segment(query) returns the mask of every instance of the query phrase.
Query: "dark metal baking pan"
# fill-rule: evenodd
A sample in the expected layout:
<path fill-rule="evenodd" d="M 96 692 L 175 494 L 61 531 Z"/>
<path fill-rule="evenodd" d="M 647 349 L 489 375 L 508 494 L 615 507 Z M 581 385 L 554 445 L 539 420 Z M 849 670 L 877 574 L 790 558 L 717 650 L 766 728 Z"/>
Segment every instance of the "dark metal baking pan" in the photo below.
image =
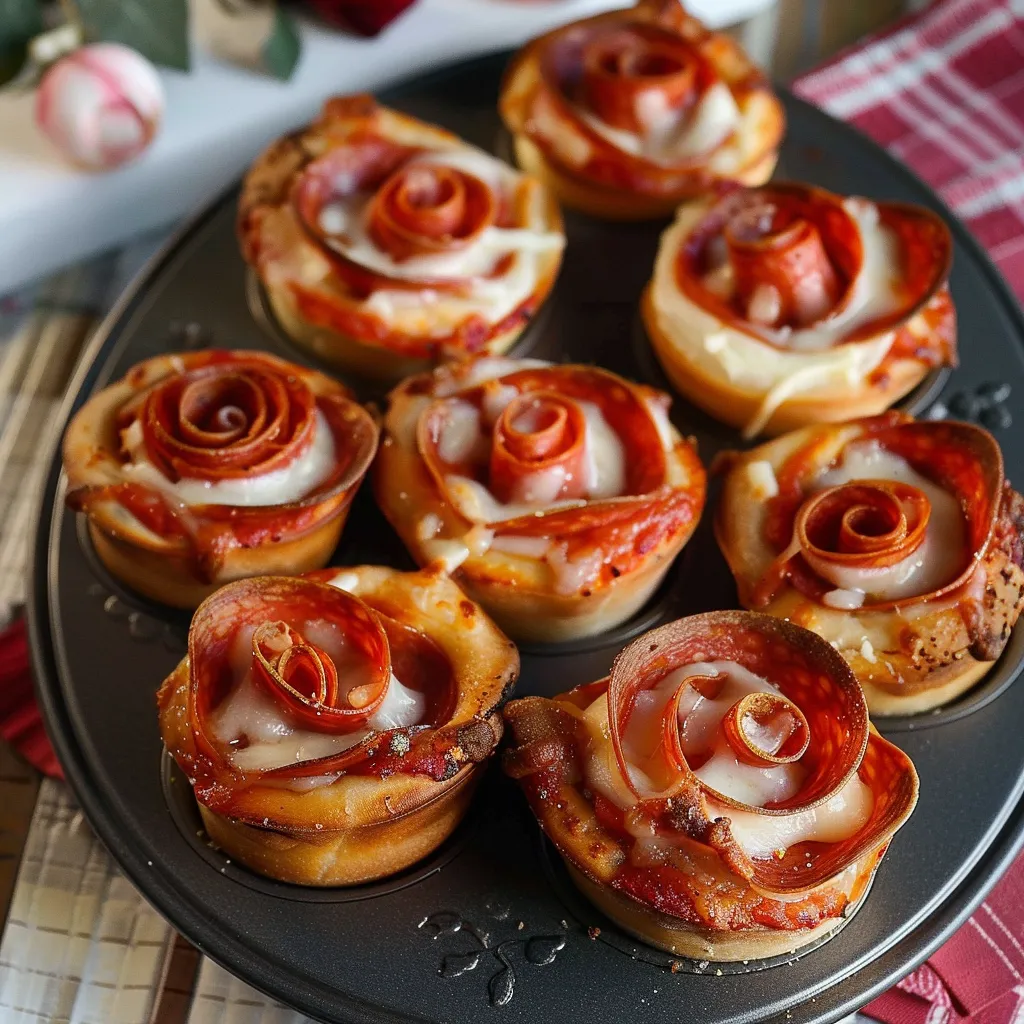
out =
<path fill-rule="evenodd" d="M 892 845 L 868 901 L 837 937 L 794 962 L 767 967 L 684 964 L 674 973 L 665 958 L 626 937 L 571 891 L 516 789 L 494 769 L 465 825 L 436 856 L 394 881 L 349 892 L 317 892 L 257 879 L 203 843 L 189 792 L 163 760 L 154 705 L 155 688 L 181 655 L 188 617 L 137 598 L 105 575 L 63 501 L 63 481 L 55 452 L 41 509 L 30 616 L 39 694 L 59 756 L 90 820 L 134 882 L 170 921 L 205 952 L 254 985 L 316 1017 L 334 1021 L 580 1021 L 825 1022 L 835 1020 L 897 980 L 952 932 L 991 886 L 1024 839 L 1024 686 L 1010 686 L 1024 655 L 1021 630 L 987 682 L 961 702 L 934 715 L 884 725 L 912 755 L 923 780 L 919 808 Z M 210 207 L 146 271 L 99 332 L 74 385 L 66 416 L 90 393 L 148 355 L 202 346 L 259 347 L 301 359 L 266 318 L 236 248 L 233 190 Z M 661 224 L 611 225 L 568 215 L 569 247 L 549 313 L 532 326 L 521 346 L 532 354 L 599 362 L 630 376 L 657 382 L 660 374 L 636 322 L 637 299 L 650 271 Z M 1024 480 L 1024 447 L 1012 421 L 1011 395 L 1024 393 L 1024 319 L 1005 285 L 966 229 L 950 218 L 956 248 L 952 288 L 959 312 L 962 364 L 951 376 L 932 379 L 909 400 L 915 414 L 973 414 L 997 432 L 1012 479 Z M 525 648 L 519 693 L 550 693 L 601 676 L 626 638 L 664 618 L 736 604 L 733 585 L 712 538 L 708 514 L 651 607 L 613 634 L 584 644 Z M 950 216 L 918 180 L 865 138 L 795 98 L 785 96 L 790 126 L 778 174 L 873 197 L 923 202 Z M 503 55 L 464 64 L 390 90 L 385 101 L 446 126 L 489 150 L 504 145 L 494 107 Z M 335 562 L 410 563 L 365 492 L 358 497 Z M 677 400 L 673 416 L 683 431 L 697 435 L 704 458 L 738 443 L 737 435 Z"/>

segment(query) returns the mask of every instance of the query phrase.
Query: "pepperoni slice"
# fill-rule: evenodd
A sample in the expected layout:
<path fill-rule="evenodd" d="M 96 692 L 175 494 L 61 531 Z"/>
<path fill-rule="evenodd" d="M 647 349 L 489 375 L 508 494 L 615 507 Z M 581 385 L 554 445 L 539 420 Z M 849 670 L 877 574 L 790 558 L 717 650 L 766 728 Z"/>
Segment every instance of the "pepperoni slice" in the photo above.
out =
<path fill-rule="evenodd" d="M 820 470 L 815 454 L 829 436 L 824 433 L 790 455 L 778 472 L 779 494 L 771 499 L 764 537 L 779 553 L 779 559 L 756 589 L 758 604 L 768 604 L 786 580 L 815 601 L 835 587 L 827 577 L 834 568 L 873 570 L 895 565 L 921 548 L 930 518 L 930 499 L 915 486 L 891 480 L 858 480 L 822 491 L 811 490 Z M 934 591 L 894 600 L 866 598 L 863 607 L 878 610 L 902 607 L 950 596 L 966 585 L 991 542 L 1004 489 L 1003 457 L 995 438 L 981 427 L 961 422 L 924 421 L 914 422 L 897 413 L 852 423 L 859 431 L 847 444 L 870 439 L 889 452 L 906 460 L 914 470 L 949 492 L 957 501 L 965 518 L 964 546 L 957 563 L 962 567 L 955 577 Z"/>
<path fill-rule="evenodd" d="M 850 211 L 850 200 L 816 187 L 799 183 L 774 183 L 754 189 L 735 190 L 713 205 L 690 232 L 677 255 L 676 280 L 683 294 L 721 321 L 756 335 L 768 344 L 785 347 L 777 332 L 827 325 L 856 301 L 855 285 L 865 261 L 861 231 Z M 952 256 L 952 239 L 944 222 L 927 208 L 898 203 L 876 203 L 879 226 L 892 237 L 897 264 L 885 270 L 895 278 L 894 307 L 844 330 L 836 327 L 833 345 L 860 340 L 898 328 L 934 300 L 946 284 Z M 942 329 L 930 332 L 941 342 Z"/>

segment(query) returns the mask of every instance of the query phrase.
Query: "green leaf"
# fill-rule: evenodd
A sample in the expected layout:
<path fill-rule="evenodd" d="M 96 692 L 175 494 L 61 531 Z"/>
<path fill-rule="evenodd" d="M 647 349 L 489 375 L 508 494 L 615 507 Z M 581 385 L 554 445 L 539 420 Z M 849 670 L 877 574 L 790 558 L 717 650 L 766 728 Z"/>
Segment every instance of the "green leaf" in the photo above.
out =
<path fill-rule="evenodd" d="M 188 70 L 190 65 L 188 30 L 188 0 L 73 0 L 87 38 L 93 41 L 118 42 L 134 49 L 154 63 L 181 70 Z"/>
<path fill-rule="evenodd" d="M 280 80 L 287 81 L 292 75 L 298 63 L 301 52 L 301 40 L 292 18 L 278 6 L 276 12 L 273 30 L 271 35 L 264 44 L 262 52 L 263 63 L 268 71 Z"/>
<path fill-rule="evenodd" d="M 29 40 L 43 30 L 43 20 L 40 0 L 0 0 L 0 84 L 16 76 L 24 62 Z"/>
<path fill-rule="evenodd" d="M 290 78 L 299 60 L 301 49 L 300 35 L 289 15 L 284 12 L 275 0 L 194 0 L 191 10 L 195 24 L 197 42 L 225 60 L 253 69 L 270 73 L 282 80 Z"/>

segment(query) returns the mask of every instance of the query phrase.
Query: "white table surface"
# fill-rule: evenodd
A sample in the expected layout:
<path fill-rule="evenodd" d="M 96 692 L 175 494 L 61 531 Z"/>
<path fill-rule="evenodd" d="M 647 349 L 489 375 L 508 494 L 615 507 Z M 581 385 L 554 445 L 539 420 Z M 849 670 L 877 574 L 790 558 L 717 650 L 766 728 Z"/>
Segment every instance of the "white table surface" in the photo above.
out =
<path fill-rule="evenodd" d="M 197 209 L 242 173 L 255 154 L 275 136 L 313 116 L 327 95 L 341 91 L 372 91 L 401 77 L 458 59 L 517 44 L 555 25 L 605 9 L 627 5 L 624 0 L 421 0 L 383 33 L 370 41 L 302 22 L 303 54 L 295 74 L 289 83 L 223 63 L 194 45 L 191 74 L 160 70 L 167 95 L 167 110 L 159 135 L 148 151 L 134 164 L 108 173 L 86 173 L 67 165 L 33 123 L 34 93 L 0 92 L 0 296 L 54 269 L 121 243 L 149 229 L 169 223 Z M 770 4 L 772 0 L 689 0 L 687 7 L 714 27 L 738 22 Z"/>

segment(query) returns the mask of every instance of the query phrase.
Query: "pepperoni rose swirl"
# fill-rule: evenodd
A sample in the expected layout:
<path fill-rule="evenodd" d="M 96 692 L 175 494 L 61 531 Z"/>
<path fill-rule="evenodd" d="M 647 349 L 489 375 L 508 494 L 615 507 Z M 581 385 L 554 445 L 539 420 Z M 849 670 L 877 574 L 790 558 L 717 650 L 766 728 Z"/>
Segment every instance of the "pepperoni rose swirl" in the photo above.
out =
<path fill-rule="evenodd" d="M 784 127 L 783 109 L 763 76 L 731 38 L 711 31 L 683 12 L 678 0 L 641 0 L 635 8 L 596 16 L 557 29 L 528 44 L 511 62 L 502 90 L 500 112 L 513 137 L 519 165 L 549 183 L 564 204 L 598 216 L 621 219 L 667 216 L 678 204 L 726 182 L 757 185 L 771 177 Z"/>
<path fill-rule="evenodd" d="M 146 596 L 180 607 L 193 607 L 221 584 L 244 576 L 299 572 L 325 565 L 337 543 L 352 499 L 376 452 L 378 432 L 375 422 L 342 385 L 321 374 L 259 352 L 212 350 L 157 357 L 138 364 L 121 380 L 95 394 L 71 420 L 63 445 L 69 505 L 87 514 L 94 549 L 111 572 Z"/>
<path fill-rule="evenodd" d="M 745 960 L 793 951 L 832 933 L 859 907 L 889 842 L 914 808 L 919 783 L 908 757 L 870 728 L 864 697 L 851 670 L 831 646 L 805 629 L 769 616 L 746 612 L 714 612 L 670 623 L 635 640 L 616 659 L 609 678 L 549 699 L 531 697 L 511 702 L 504 711 L 514 737 L 505 770 L 519 780 L 535 813 L 584 894 L 627 930 L 658 947 L 697 959 Z"/>
<path fill-rule="evenodd" d="M 285 881 L 309 885 L 350 885 L 390 875 L 427 855 L 449 835 L 464 814 L 481 773 L 503 732 L 498 707 L 519 674 L 516 648 L 452 582 L 437 572 L 401 573 L 384 567 L 321 570 L 304 578 L 260 577 L 230 584 L 205 601 L 196 612 L 189 634 L 188 654 L 157 693 L 163 743 L 193 787 L 206 830 L 221 850 L 254 870 Z"/>
<path fill-rule="evenodd" d="M 775 183 L 756 189 L 734 190 L 724 197 L 684 207 L 662 238 L 652 279 L 642 301 L 643 316 L 655 353 L 674 385 L 692 402 L 751 437 L 764 432 L 773 434 L 815 422 L 829 422 L 880 413 L 910 392 L 934 366 L 956 365 L 955 314 L 947 285 L 952 251 L 951 235 L 942 220 L 927 208 L 841 196 L 804 184 Z"/>
<path fill-rule="evenodd" d="M 259 277 L 278 322 L 296 342 L 338 366 L 375 379 L 391 381 L 429 368 L 445 355 L 504 351 L 512 344 L 551 292 L 565 242 L 557 205 L 540 183 L 443 130 L 380 106 L 368 95 L 330 99 L 319 120 L 303 131 L 278 141 L 256 161 L 245 181 L 238 214 L 243 255 Z"/>
<path fill-rule="evenodd" d="M 486 357 L 405 381 L 392 394 L 374 480 L 378 502 L 419 565 L 443 564 L 514 638 L 552 641 L 594 635 L 627 619 L 648 599 L 695 528 L 705 500 L 705 475 L 692 442 L 683 440 L 667 420 L 668 396 L 598 368 Z"/>
<path fill-rule="evenodd" d="M 916 713 L 950 701 L 979 680 L 1002 652 L 1024 604 L 1024 501 L 1004 479 L 1002 455 L 993 436 L 981 428 L 967 423 L 913 420 L 895 412 L 849 424 L 800 430 L 736 457 L 726 477 L 716 525 L 719 542 L 736 579 L 742 604 L 802 624 L 830 641 L 846 658 L 864 687 L 872 714 Z"/>

